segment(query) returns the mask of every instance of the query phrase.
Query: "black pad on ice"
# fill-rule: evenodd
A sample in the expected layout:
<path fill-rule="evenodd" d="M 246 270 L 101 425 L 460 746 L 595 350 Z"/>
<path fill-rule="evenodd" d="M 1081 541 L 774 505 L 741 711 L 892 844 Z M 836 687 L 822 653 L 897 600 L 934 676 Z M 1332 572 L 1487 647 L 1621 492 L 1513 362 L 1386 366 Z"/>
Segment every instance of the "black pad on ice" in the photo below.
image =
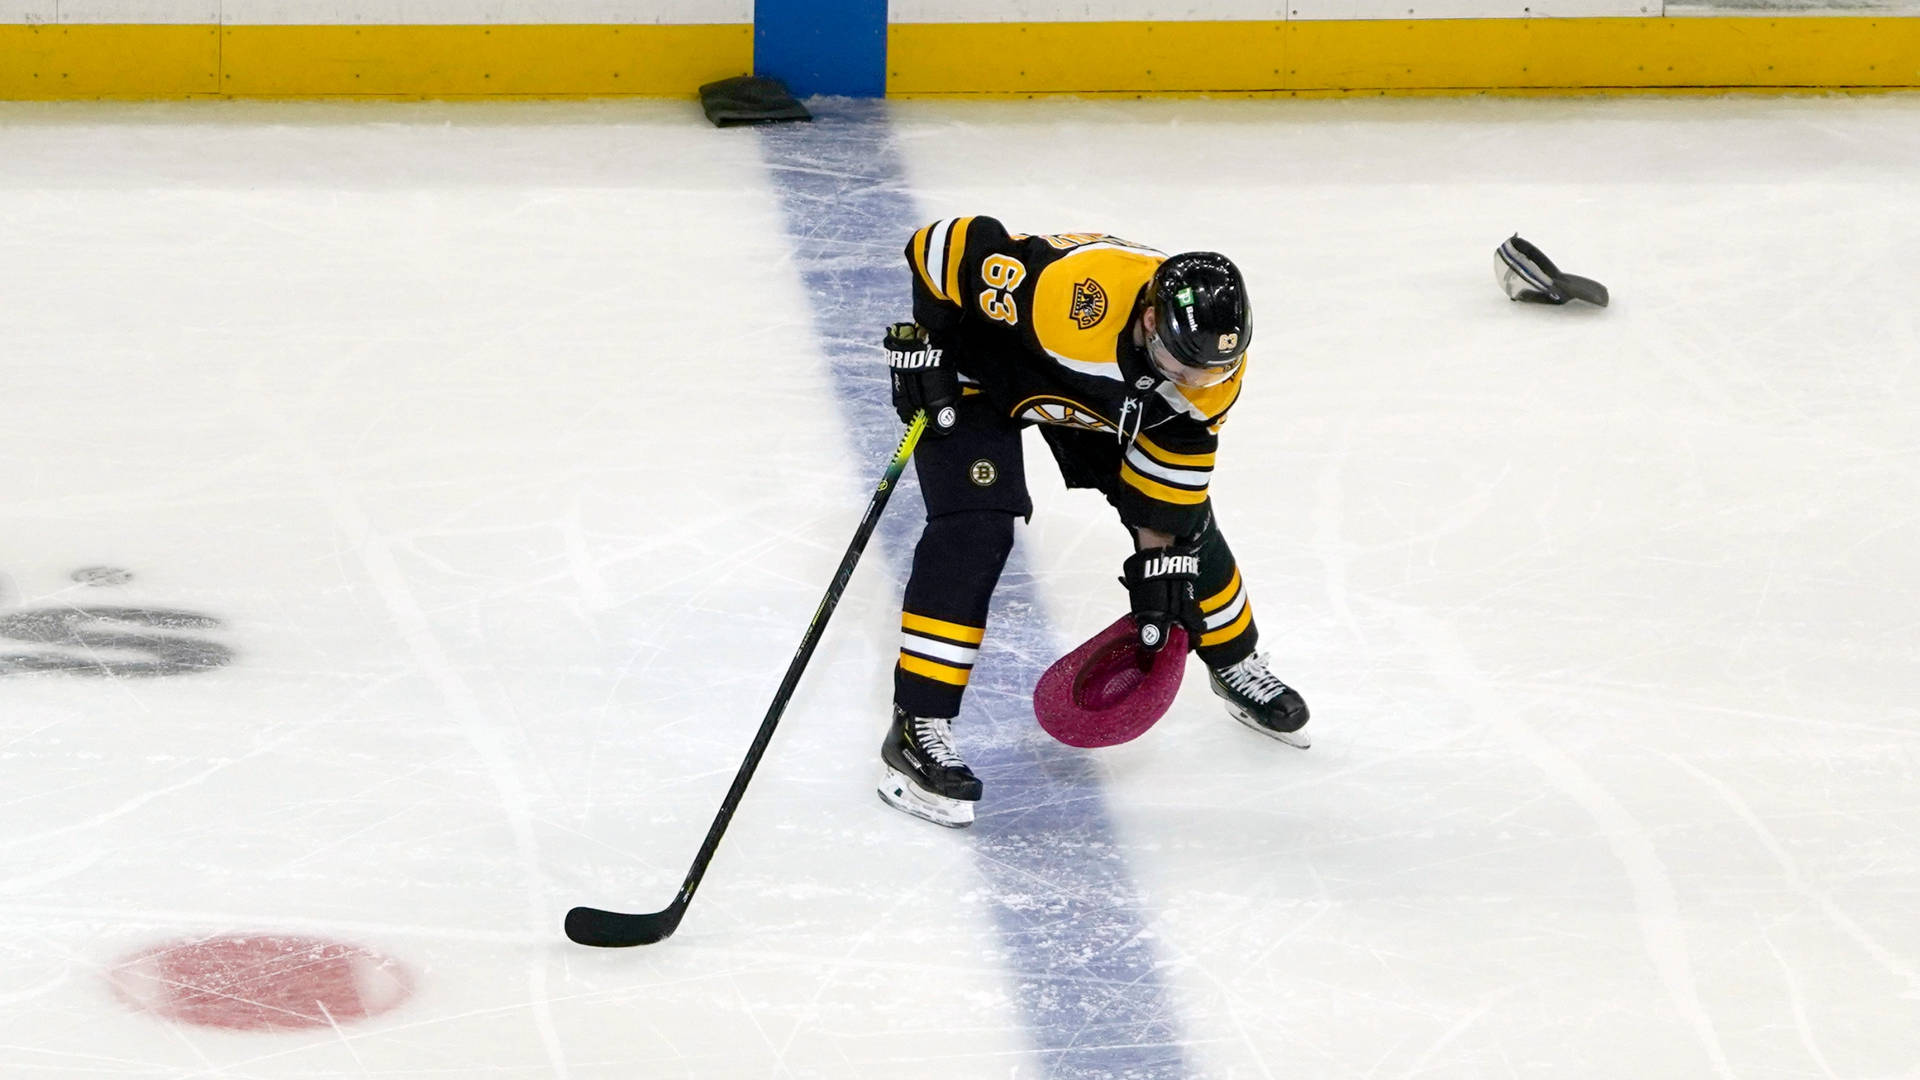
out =
<path fill-rule="evenodd" d="M 699 91 L 704 112 L 710 121 L 717 127 L 811 120 L 811 114 L 791 94 L 780 80 L 751 76 L 740 76 L 702 85 Z"/>

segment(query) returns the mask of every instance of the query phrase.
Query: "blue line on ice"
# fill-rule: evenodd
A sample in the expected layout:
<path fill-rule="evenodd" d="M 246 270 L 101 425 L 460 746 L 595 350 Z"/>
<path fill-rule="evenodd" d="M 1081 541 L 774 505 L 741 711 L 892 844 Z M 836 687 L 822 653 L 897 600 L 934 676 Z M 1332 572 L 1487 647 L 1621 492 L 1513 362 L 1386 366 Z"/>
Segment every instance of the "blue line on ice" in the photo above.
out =
<path fill-rule="evenodd" d="M 1016 548 L 995 598 L 987 639 L 956 729 L 963 751 L 987 784 L 987 802 L 970 833 L 1000 936 L 998 946 L 1045 1077 L 1172 1080 L 1189 1075 L 1174 1009 L 1158 977 L 1140 895 L 1132 882 L 1097 776 L 1084 755 L 1049 741 L 1030 718 L 1030 691 L 1044 664 L 1063 651 L 1049 627 L 1035 580 Z M 761 152 L 775 186 L 857 457 L 877 464 L 888 458 L 899 436 L 876 343 L 885 324 L 910 316 L 907 272 L 900 253 L 907 236 L 926 219 L 916 208 L 882 103 L 841 101 L 816 106 L 816 123 L 762 128 Z M 895 576 L 903 577 L 922 511 L 902 494 L 880 526 L 881 548 L 896 555 Z M 873 717 L 877 767 L 877 745 L 885 721 Z M 1045 469 L 1047 456 L 1043 448 L 1033 466 Z"/>

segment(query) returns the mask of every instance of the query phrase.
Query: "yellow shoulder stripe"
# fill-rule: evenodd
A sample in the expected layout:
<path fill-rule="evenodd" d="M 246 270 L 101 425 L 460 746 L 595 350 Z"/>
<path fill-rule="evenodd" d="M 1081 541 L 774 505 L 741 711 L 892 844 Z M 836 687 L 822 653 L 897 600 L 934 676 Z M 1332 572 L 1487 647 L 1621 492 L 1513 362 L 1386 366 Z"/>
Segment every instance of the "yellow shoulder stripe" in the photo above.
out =
<path fill-rule="evenodd" d="M 949 231 L 945 261 L 947 278 L 946 296 L 954 302 L 964 305 L 964 300 L 961 296 L 960 269 L 966 250 L 968 228 L 974 217 L 965 217 L 957 220 Z"/>
<path fill-rule="evenodd" d="M 1164 257 L 1156 254 L 1100 243 L 1073 249 L 1040 268 L 1033 288 L 1029 320 L 1040 345 L 1057 360 L 1081 373 L 1115 377 L 1115 347 L 1127 323 L 1133 301 Z"/>
<path fill-rule="evenodd" d="M 914 235 L 911 247 L 914 267 L 925 287 L 938 299 L 946 300 L 947 296 L 929 274 L 926 262 L 928 241 L 933 225 L 921 227 Z"/>

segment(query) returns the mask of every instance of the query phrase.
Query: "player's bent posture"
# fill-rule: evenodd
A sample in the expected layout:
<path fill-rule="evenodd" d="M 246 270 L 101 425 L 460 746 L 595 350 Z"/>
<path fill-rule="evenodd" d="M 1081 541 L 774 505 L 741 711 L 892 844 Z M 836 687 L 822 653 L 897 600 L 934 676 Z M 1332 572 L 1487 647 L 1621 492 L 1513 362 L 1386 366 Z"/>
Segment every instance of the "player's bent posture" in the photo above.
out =
<path fill-rule="evenodd" d="M 883 745 L 882 798 L 904 811 L 950 827 L 970 824 L 983 787 L 958 752 L 950 729 L 983 638 L 990 599 L 1012 545 L 1015 519 L 1031 516 L 1020 430 L 1038 423 L 1068 486 L 1099 489 L 1136 540 L 1121 570 L 1142 647 L 1157 652 L 1177 621 L 1210 671 L 1210 687 L 1247 727 L 1301 748 L 1309 710 L 1299 694 L 1268 671 L 1238 567 L 1214 516 L 1207 492 L 1219 430 L 1242 388 L 1251 333 L 1250 309 L 1241 273 L 1225 256 L 1203 251 L 1172 256 L 1100 234 L 1012 235 L 993 217 L 967 217 L 936 222 L 917 231 L 907 245 L 915 322 L 895 324 L 885 334 L 894 403 L 903 420 L 924 408 L 930 420 L 914 461 L 928 512 L 904 598 L 892 722 Z"/>

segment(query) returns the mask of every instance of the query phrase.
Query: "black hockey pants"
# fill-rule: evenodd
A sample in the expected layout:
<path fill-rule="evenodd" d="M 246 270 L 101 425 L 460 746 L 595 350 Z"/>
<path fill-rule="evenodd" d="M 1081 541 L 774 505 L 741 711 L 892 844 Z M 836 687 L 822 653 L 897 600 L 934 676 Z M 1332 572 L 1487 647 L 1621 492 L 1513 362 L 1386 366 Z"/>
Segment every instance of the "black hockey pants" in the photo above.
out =
<path fill-rule="evenodd" d="M 959 426 L 945 438 L 924 437 L 913 460 L 928 511 L 902 604 L 902 646 L 895 672 L 895 702 L 913 716 L 956 717 L 985 633 L 988 606 L 1013 543 L 1015 518 L 1031 518 L 1032 504 L 1027 488 L 1020 428 L 977 396 L 961 402 Z M 1212 515 L 1200 538 L 1201 574 L 1196 588 L 1208 626 L 1197 648 L 1204 662 L 1217 669 L 1237 662 L 1254 651 L 1258 635 L 1235 560 Z M 1118 447 L 1110 433 L 1070 432 L 1077 437 L 1047 439 L 1070 486 L 1102 486 L 1085 480 L 1118 475 Z M 1125 592 L 1115 586 L 1115 612 L 1125 610 Z"/>

